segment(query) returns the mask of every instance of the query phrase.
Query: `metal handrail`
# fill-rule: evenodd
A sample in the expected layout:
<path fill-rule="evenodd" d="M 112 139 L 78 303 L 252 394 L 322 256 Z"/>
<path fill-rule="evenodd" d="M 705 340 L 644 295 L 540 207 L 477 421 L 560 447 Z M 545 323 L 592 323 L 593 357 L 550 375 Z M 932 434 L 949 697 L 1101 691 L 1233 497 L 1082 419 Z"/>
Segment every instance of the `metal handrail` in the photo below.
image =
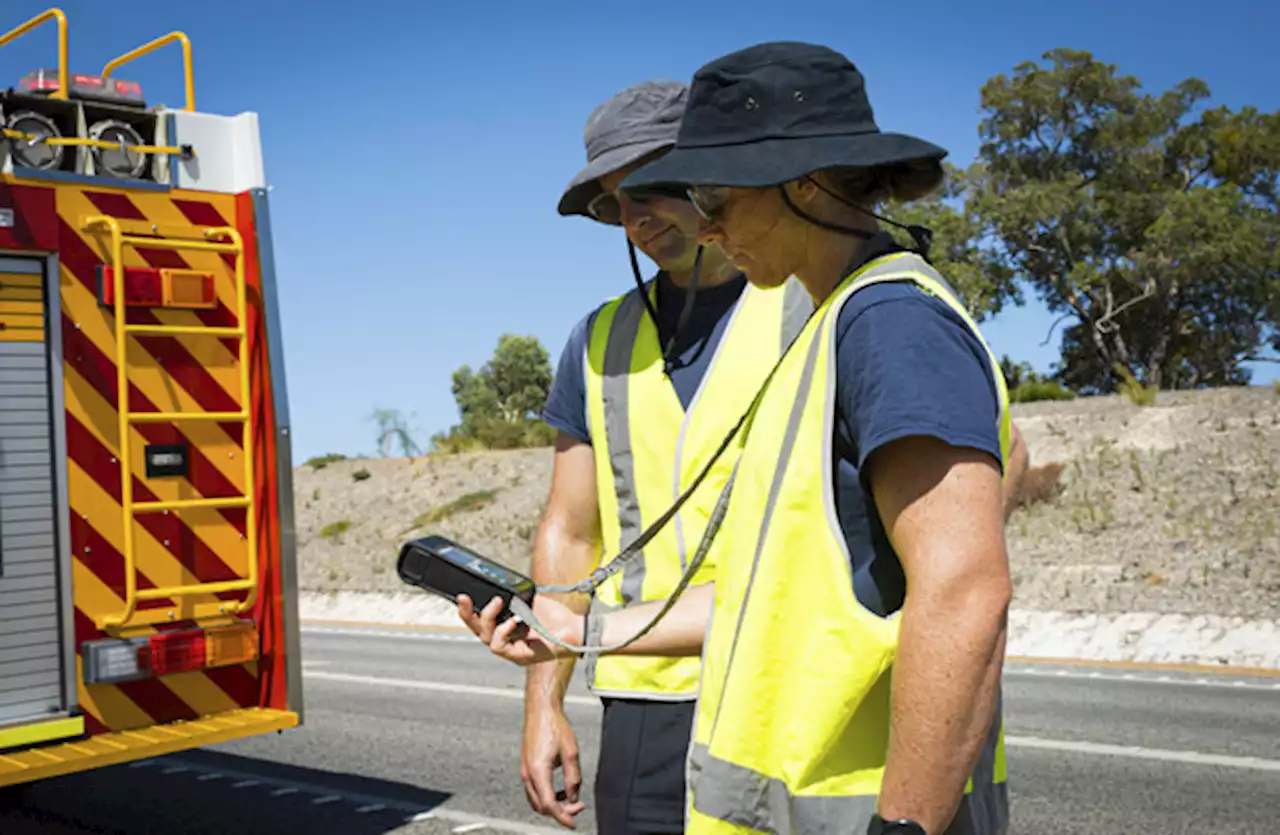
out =
<path fill-rule="evenodd" d="M 183 54 L 186 103 L 185 110 L 195 112 L 195 102 L 191 44 L 187 35 L 180 31 L 174 31 L 136 48 L 108 62 L 101 73 L 101 77 L 105 80 L 117 68 L 174 41 L 181 41 Z"/>
<path fill-rule="evenodd" d="M 125 597 L 123 614 L 99 616 L 99 629 L 131 625 L 140 601 L 243 590 L 247 592 L 244 600 L 219 605 L 219 613 L 238 613 L 252 608 L 259 592 L 256 517 L 253 499 L 255 487 L 249 407 L 250 388 L 247 337 L 247 294 L 243 238 L 233 227 L 206 228 L 204 238 L 225 237 L 232 242 L 221 244 L 203 240 L 146 237 L 126 234 L 119 219 L 103 215 L 82 218 L 82 227 L 87 231 L 104 226 L 111 236 L 117 369 L 119 454 L 121 482 L 121 505 L 125 522 L 122 541 L 125 566 Z M 134 502 L 130 450 L 130 431 L 133 423 L 149 421 L 129 409 L 127 362 L 125 356 L 126 338 L 136 327 L 141 333 L 150 327 L 127 325 L 124 313 L 124 245 L 136 247 L 234 252 L 239 337 L 238 352 L 242 406 L 241 412 L 232 414 L 216 413 L 217 419 L 241 422 L 244 466 L 244 492 L 238 497 L 148 502 Z M 238 580 L 139 590 L 133 532 L 135 513 L 213 507 L 244 507 L 247 556 L 247 576 Z M 206 419 L 213 416 L 209 412 L 166 413 L 168 420 Z M 220 336 L 226 328 L 183 327 L 185 333 L 201 332 Z"/>
<path fill-rule="evenodd" d="M 50 94 L 50 98 L 67 100 L 69 87 L 68 74 L 68 44 L 67 21 L 65 14 L 59 8 L 51 8 L 27 21 L 16 28 L 0 36 L 0 48 L 50 19 L 56 19 L 58 27 L 58 48 L 59 52 L 58 65 L 59 89 Z"/>

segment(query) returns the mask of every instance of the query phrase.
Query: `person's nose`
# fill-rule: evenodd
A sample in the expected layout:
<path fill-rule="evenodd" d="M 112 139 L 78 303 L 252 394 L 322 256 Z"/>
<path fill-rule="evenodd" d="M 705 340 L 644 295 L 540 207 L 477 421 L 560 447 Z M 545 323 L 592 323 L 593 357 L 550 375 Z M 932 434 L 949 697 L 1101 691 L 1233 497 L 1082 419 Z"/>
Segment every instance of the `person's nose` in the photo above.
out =
<path fill-rule="evenodd" d="M 638 224 L 649 218 L 651 214 L 644 204 L 631 201 L 626 196 L 619 196 L 618 200 L 620 208 L 621 221 L 625 225 L 629 225 Z"/>
<path fill-rule="evenodd" d="M 697 237 L 698 243 L 705 246 L 710 245 L 717 245 L 723 242 L 724 238 L 723 232 L 717 223 L 699 217 L 697 232 Z"/>

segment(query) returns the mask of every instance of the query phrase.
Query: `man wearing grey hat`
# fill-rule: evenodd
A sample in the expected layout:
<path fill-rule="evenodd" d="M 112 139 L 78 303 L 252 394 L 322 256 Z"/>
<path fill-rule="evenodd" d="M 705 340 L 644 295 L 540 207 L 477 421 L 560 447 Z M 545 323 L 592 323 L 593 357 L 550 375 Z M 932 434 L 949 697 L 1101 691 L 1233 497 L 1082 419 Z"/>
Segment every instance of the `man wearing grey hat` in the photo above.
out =
<path fill-rule="evenodd" d="M 581 319 L 567 339 L 542 418 L 558 430 L 551 494 L 534 544 L 532 575 L 538 585 L 575 584 L 632 542 L 690 487 L 744 414 L 771 369 L 812 310 L 810 298 L 794 280 L 775 290 L 754 289 L 718 249 L 698 246 L 700 218 L 685 194 L 622 194 L 616 187 L 630 172 L 664 154 L 675 144 L 688 87 L 675 81 L 650 81 L 625 89 L 595 109 L 585 127 L 587 165 L 570 182 L 559 201 L 559 214 L 581 216 L 624 228 L 635 288 L 603 302 Z M 685 807 L 685 762 L 698 690 L 699 658 L 605 656 L 585 662 L 587 682 L 604 706 L 594 797 L 596 824 L 602 835 L 683 832 Z M 573 657 L 529 668 L 521 772 L 530 806 L 570 828 L 585 806 L 580 795 L 582 777 L 575 735 L 563 711 L 563 699 L 575 665 Z M 643 557 L 599 586 L 588 605 L 600 612 L 667 598 L 678 584 L 736 459 L 731 444 L 677 514 L 643 549 Z M 643 280 L 634 252 L 638 247 L 660 268 L 652 280 Z M 715 562 L 709 557 L 690 581 L 693 585 L 712 581 Z M 582 613 L 589 603 L 581 594 L 565 601 Z M 564 791 L 556 793 L 555 769 L 563 770 Z"/>

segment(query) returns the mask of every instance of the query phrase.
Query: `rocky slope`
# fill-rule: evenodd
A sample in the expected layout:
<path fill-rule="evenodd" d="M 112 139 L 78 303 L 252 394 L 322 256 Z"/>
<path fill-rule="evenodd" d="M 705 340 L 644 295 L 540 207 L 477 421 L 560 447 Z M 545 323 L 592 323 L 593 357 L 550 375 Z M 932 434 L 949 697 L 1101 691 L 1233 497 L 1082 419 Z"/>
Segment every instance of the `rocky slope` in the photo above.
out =
<path fill-rule="evenodd" d="M 1118 396 L 1015 405 L 1015 418 L 1028 443 L 1034 469 L 1023 495 L 1042 499 L 1021 506 L 1008 524 L 1009 550 L 1018 610 L 1105 614 L 1137 612 L 1280 619 L 1280 394 L 1272 386 L 1160 394 L 1156 405 L 1139 407 Z M 316 469 L 303 465 L 294 472 L 301 583 L 306 592 L 404 591 L 393 569 L 399 546 L 407 538 L 435 529 L 520 568 L 527 565 L 530 544 L 550 482 L 552 450 L 539 449 L 403 459 L 341 461 Z"/>

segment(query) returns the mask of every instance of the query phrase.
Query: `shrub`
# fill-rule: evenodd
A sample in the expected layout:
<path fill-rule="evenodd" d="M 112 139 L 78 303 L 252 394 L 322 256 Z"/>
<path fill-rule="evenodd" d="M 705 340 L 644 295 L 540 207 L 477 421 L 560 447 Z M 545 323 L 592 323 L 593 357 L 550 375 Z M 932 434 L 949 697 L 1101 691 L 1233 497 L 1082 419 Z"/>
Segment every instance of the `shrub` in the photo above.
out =
<path fill-rule="evenodd" d="M 1075 393 L 1066 388 L 1056 380 L 1045 380 L 1041 379 L 1024 382 L 1009 390 L 1010 402 L 1027 402 L 1055 400 L 1070 400 L 1076 397 Z"/>
<path fill-rule="evenodd" d="M 345 455 L 338 453 L 330 453 L 325 455 L 313 457 L 304 462 L 304 466 L 309 466 L 316 470 L 322 469 L 330 463 L 347 460 Z"/>
<path fill-rule="evenodd" d="M 351 521 L 343 519 L 324 526 L 320 532 L 320 536 L 326 539 L 334 539 L 351 528 Z"/>
<path fill-rule="evenodd" d="M 1028 506 L 1033 504 L 1051 501 L 1062 493 L 1061 475 L 1066 465 L 1056 461 L 1048 464 L 1028 469 L 1019 487 L 1016 499 L 1017 506 Z"/>
<path fill-rule="evenodd" d="M 432 509 L 420 515 L 414 519 L 411 525 L 401 532 L 401 536 L 420 528 L 438 523 L 458 513 L 478 510 L 490 504 L 496 495 L 497 490 L 481 490 L 465 494 L 445 504 Z"/>
<path fill-rule="evenodd" d="M 1142 407 L 1155 405 L 1158 393 L 1158 386 L 1141 384 L 1130 370 L 1117 362 L 1114 366 L 1115 373 L 1121 378 L 1117 391 L 1135 405 Z"/>
<path fill-rule="evenodd" d="M 371 473 L 366 469 L 363 468 L 351 474 L 354 481 L 358 482 L 369 479 L 371 477 Z"/>

